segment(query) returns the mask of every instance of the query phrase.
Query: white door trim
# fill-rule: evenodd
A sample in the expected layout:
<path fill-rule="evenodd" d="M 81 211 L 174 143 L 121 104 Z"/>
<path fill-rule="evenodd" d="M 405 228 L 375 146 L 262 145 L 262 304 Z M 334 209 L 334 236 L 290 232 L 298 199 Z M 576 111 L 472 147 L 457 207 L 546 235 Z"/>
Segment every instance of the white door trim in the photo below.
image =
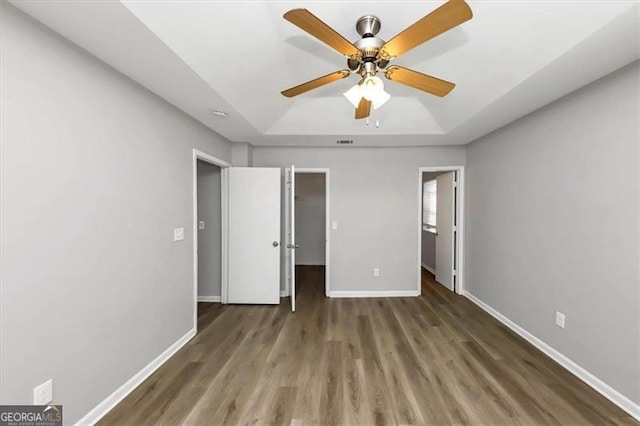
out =
<path fill-rule="evenodd" d="M 325 246 L 325 296 L 330 298 L 330 252 L 330 225 L 331 221 L 330 210 L 330 168 L 296 168 L 294 173 L 314 173 L 325 174 L 325 205 L 326 209 L 325 214 L 325 237 L 326 241 Z M 289 284 L 287 280 L 287 294 L 290 294 Z"/>
<path fill-rule="evenodd" d="M 221 299 L 222 303 L 226 303 L 226 284 L 228 277 L 228 254 L 227 250 L 228 230 L 227 206 L 228 196 L 228 177 L 226 170 L 231 164 L 214 156 L 194 148 L 192 155 L 193 168 L 192 166 L 193 210 L 193 270 L 194 322 L 193 329 L 197 332 L 198 275 L 198 215 L 197 176 L 197 161 L 200 160 L 217 166 L 221 168 L 221 234 L 222 238 L 221 245 Z"/>
<path fill-rule="evenodd" d="M 422 174 L 425 172 L 445 172 L 454 171 L 458 172 L 457 177 L 456 205 L 455 213 L 457 217 L 456 232 L 456 283 L 455 290 L 457 294 L 464 294 L 464 195 L 465 173 L 465 167 L 461 165 L 455 165 L 453 166 L 440 166 L 418 167 L 418 233 L 417 261 L 418 281 L 417 286 L 418 294 L 421 294 L 421 273 L 422 263 L 421 259 L 422 237 Z"/>
<path fill-rule="evenodd" d="M 288 212 L 288 229 L 286 230 L 287 236 L 286 240 L 287 244 L 285 249 L 288 250 L 289 268 L 287 272 L 287 281 L 289 289 L 289 293 L 291 306 L 291 311 L 295 313 L 296 285 L 296 266 L 295 262 L 296 256 L 296 247 L 297 249 L 295 227 L 296 222 L 295 195 L 295 182 L 296 178 L 295 173 L 295 166 L 291 165 L 286 171 L 288 180 L 288 191 L 287 196 Z"/>

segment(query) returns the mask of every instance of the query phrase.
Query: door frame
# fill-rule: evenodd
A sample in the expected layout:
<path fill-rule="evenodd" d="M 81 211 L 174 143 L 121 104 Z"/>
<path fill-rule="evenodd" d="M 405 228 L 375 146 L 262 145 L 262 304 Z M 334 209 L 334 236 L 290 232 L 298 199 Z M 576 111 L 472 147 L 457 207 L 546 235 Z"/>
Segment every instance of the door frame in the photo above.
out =
<path fill-rule="evenodd" d="M 325 174 L 325 254 L 325 296 L 330 298 L 330 270 L 331 272 L 330 263 L 330 225 L 331 221 L 330 212 L 330 168 L 301 168 L 295 167 L 295 174 L 302 173 L 309 173 Z M 289 280 L 286 281 L 286 294 L 291 295 Z"/>
<path fill-rule="evenodd" d="M 194 148 L 192 152 L 192 184 L 193 192 L 192 196 L 193 204 L 193 270 L 194 320 L 193 328 L 197 333 L 197 314 L 198 292 L 198 196 L 197 185 L 198 181 L 197 170 L 197 164 L 198 160 L 220 167 L 221 171 L 221 261 L 221 303 L 226 303 L 226 284 L 228 280 L 228 219 L 227 215 L 228 211 L 228 174 L 226 169 L 232 165 L 230 163 L 216 157 L 207 153 Z"/>
<path fill-rule="evenodd" d="M 453 171 L 457 172 L 457 178 L 456 185 L 457 189 L 455 199 L 456 203 L 455 214 L 457 218 L 455 245 L 456 272 L 455 293 L 460 294 L 464 293 L 464 235 L 464 211 L 465 166 L 458 165 L 452 166 L 422 166 L 418 168 L 418 245 L 417 249 L 418 269 L 418 282 L 417 286 L 418 294 L 421 295 L 421 276 L 422 264 L 421 260 L 422 240 L 422 214 L 423 202 L 422 198 L 423 194 L 422 177 L 423 173 L 436 172 L 446 172 Z"/>

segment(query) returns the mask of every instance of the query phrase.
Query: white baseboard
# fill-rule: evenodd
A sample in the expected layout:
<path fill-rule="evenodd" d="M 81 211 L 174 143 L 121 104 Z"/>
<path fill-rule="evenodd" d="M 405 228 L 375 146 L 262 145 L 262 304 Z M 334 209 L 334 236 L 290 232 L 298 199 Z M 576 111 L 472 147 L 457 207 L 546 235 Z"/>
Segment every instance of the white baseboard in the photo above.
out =
<path fill-rule="evenodd" d="M 415 290 L 396 291 L 394 290 L 383 290 L 379 291 L 329 291 L 329 297 L 336 298 L 374 298 L 397 297 L 415 297 L 420 296 L 419 292 Z"/>
<path fill-rule="evenodd" d="M 190 340 L 196 335 L 196 330 L 192 329 L 179 339 L 141 370 L 137 373 L 99 404 L 77 422 L 76 425 L 93 425 L 96 423 L 119 403 L 180 349 Z"/>
<path fill-rule="evenodd" d="M 325 266 L 325 262 L 323 261 L 308 261 L 304 262 L 296 261 L 296 266 Z"/>
<path fill-rule="evenodd" d="M 506 326 L 522 337 L 588 385 L 608 399 L 630 415 L 640 421 L 640 406 L 570 359 L 521 327 L 467 291 L 463 291 L 463 295 Z"/>
<path fill-rule="evenodd" d="M 285 290 L 281 290 L 280 292 L 280 296 L 281 298 L 284 297 L 289 297 L 289 293 Z"/>
<path fill-rule="evenodd" d="M 221 296 L 204 296 L 198 295 L 197 301 L 200 302 L 220 302 L 221 300 Z"/>
<path fill-rule="evenodd" d="M 422 268 L 423 268 L 428 271 L 434 275 L 435 275 L 435 269 L 429 266 L 423 262 L 421 264 Z"/>

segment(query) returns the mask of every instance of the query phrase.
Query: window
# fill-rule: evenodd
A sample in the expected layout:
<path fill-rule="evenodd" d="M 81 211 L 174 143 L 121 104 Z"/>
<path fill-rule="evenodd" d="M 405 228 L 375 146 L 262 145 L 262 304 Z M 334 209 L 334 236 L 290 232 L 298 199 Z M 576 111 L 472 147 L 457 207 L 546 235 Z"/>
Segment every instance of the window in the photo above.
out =
<path fill-rule="evenodd" d="M 435 233 L 436 231 L 437 190 L 437 182 L 435 179 L 423 183 L 423 230 Z"/>

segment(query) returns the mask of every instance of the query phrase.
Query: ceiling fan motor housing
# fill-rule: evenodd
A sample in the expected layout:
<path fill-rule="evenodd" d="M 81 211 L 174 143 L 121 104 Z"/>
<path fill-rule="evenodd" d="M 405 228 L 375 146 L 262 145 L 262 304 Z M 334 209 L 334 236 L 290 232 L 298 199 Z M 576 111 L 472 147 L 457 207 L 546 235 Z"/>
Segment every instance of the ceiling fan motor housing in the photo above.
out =
<path fill-rule="evenodd" d="M 373 15 L 366 15 L 360 18 L 359 18 L 356 24 L 356 29 L 359 35 L 360 35 L 364 38 L 373 37 L 380 31 L 381 26 L 381 22 L 379 18 Z"/>
<path fill-rule="evenodd" d="M 371 68 L 373 64 L 378 62 L 378 53 L 380 49 L 386 42 L 375 35 L 380 31 L 381 25 L 380 19 L 372 15 L 366 15 L 358 19 L 356 26 L 357 33 L 363 37 L 352 44 L 362 52 L 362 56 L 361 60 L 351 59 L 347 61 L 349 69 L 362 73 L 367 72 L 373 74 L 376 72 L 375 67 Z M 387 64 L 378 64 L 382 66 Z"/>

